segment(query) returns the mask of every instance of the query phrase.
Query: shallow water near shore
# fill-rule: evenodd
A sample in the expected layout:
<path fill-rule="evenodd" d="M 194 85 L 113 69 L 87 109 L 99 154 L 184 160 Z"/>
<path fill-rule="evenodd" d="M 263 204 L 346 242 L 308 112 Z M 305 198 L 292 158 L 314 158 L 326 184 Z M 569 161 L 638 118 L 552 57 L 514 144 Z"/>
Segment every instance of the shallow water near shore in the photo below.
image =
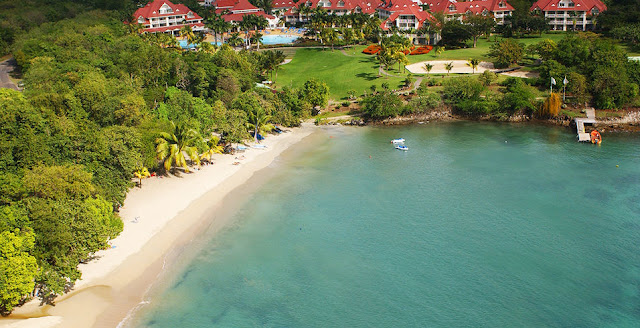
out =
<path fill-rule="evenodd" d="M 640 327 L 640 136 L 603 134 L 603 145 L 577 144 L 575 134 L 565 128 L 512 124 L 453 122 L 398 127 L 330 128 L 313 141 L 313 148 L 279 160 L 265 183 L 247 196 L 233 216 L 232 224 L 214 235 L 203 234 L 183 256 L 189 262 L 169 269 L 165 279 L 150 296 L 150 305 L 139 311 L 130 325 L 136 327 L 512 327 Z M 395 150 L 389 140 L 405 137 L 408 152 Z"/>

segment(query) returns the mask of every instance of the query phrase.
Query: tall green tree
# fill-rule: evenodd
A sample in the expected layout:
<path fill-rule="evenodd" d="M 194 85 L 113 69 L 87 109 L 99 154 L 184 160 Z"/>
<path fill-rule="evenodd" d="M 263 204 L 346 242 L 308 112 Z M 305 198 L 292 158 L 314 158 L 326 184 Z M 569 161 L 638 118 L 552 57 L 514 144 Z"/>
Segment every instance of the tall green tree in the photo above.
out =
<path fill-rule="evenodd" d="M 32 230 L 22 231 L 18 229 L 12 231 L 0 231 L 0 315 L 7 315 L 24 299 L 33 291 L 35 284 L 34 280 L 37 273 L 37 265 L 35 257 L 30 254 L 35 245 L 35 236 Z"/>
<path fill-rule="evenodd" d="M 161 132 L 159 137 L 156 140 L 156 148 L 157 158 L 162 162 L 166 171 L 170 171 L 174 167 L 181 167 L 187 172 L 189 172 L 189 167 L 187 163 L 187 158 L 196 162 L 199 166 L 199 158 L 196 146 L 195 146 L 201 137 L 195 130 L 188 127 L 184 124 L 176 124 L 171 121 L 171 130 L 168 132 Z"/>

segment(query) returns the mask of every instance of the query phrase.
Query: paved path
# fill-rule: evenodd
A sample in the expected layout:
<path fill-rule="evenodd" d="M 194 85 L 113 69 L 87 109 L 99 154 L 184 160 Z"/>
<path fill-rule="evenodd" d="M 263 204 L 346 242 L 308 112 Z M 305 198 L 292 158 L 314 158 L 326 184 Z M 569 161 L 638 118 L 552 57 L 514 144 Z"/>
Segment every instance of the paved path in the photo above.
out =
<path fill-rule="evenodd" d="M 16 90 L 20 89 L 13 83 L 9 77 L 9 73 L 14 70 L 16 64 L 14 58 L 9 59 L 4 61 L 0 63 L 0 88 L 8 88 Z"/>
<path fill-rule="evenodd" d="M 342 47 L 340 50 L 342 54 L 348 57 L 353 57 L 355 56 L 348 54 Z"/>
<path fill-rule="evenodd" d="M 393 75 L 389 73 L 388 73 L 381 67 L 379 67 L 379 75 L 384 75 L 392 77 L 400 77 L 402 76 Z"/>

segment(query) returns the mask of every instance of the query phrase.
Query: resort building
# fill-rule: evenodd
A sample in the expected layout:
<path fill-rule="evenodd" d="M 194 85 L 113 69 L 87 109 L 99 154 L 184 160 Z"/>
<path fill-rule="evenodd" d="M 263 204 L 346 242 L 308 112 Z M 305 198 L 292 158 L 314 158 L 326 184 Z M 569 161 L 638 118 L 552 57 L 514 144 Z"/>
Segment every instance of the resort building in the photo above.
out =
<path fill-rule="evenodd" d="M 492 15 L 498 25 L 504 24 L 504 19 L 506 16 L 510 16 L 514 9 L 506 0 L 471 0 L 463 2 L 452 0 L 423 0 L 422 4 L 427 6 L 431 12 L 441 12 L 449 19 L 457 19 L 462 20 L 464 15 L 480 14 L 485 16 Z"/>
<path fill-rule="evenodd" d="M 228 22 L 235 24 L 241 21 L 243 16 L 248 15 L 255 15 L 264 17 L 267 19 L 269 28 L 276 28 L 280 20 L 275 16 L 266 14 L 263 9 L 255 7 L 247 0 L 219 0 L 214 3 L 216 7 L 216 13 L 221 14 L 223 19 Z"/>
<path fill-rule="evenodd" d="M 414 2 L 410 0 L 386 0 L 381 3 L 377 9 L 378 17 L 383 21 L 381 27 L 385 31 L 391 29 L 395 26 L 398 30 L 418 30 L 428 20 L 433 20 L 434 18 L 429 12 L 422 10 L 422 8 Z"/>
<path fill-rule="evenodd" d="M 594 17 L 608 8 L 599 0 L 539 0 L 534 3 L 530 9 L 533 12 L 543 13 L 550 26 L 551 30 L 560 30 L 564 31 L 571 30 L 580 30 L 585 31 L 594 27 Z"/>
<path fill-rule="evenodd" d="M 300 22 L 306 22 L 309 18 L 307 14 L 302 12 L 301 7 L 305 6 L 311 9 L 322 8 L 330 15 L 335 15 L 340 16 L 352 13 L 362 13 L 372 15 L 376 12 L 376 8 L 380 5 L 381 0 L 309 0 L 305 1 L 301 0 L 294 4 L 291 0 L 274 0 L 273 5 L 273 10 L 284 17 L 285 21 L 288 25 L 294 25 Z"/>
<path fill-rule="evenodd" d="M 142 32 L 151 33 L 170 33 L 174 35 L 178 35 L 181 28 L 185 26 L 191 26 L 193 31 L 204 31 L 204 25 L 202 22 L 202 17 L 182 4 L 174 4 L 167 0 L 156 0 L 140 8 L 133 15 L 134 21 L 144 26 Z"/>

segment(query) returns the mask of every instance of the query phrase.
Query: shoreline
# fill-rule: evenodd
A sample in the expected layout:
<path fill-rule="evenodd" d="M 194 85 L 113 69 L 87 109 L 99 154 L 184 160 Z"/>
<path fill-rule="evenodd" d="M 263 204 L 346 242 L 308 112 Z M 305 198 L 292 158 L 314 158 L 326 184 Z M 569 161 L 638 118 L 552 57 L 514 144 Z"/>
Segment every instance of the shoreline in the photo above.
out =
<path fill-rule="evenodd" d="M 285 151 L 316 131 L 313 125 L 307 123 L 298 128 L 291 128 L 289 132 L 267 138 L 261 143 L 267 147 L 263 149 L 249 148 L 246 152 L 233 155 L 214 155 L 214 163 L 191 173 L 161 178 L 157 177 L 143 180 L 142 187 L 130 190 L 119 214 L 125 225 L 122 233 L 110 243 L 113 248 L 97 252 L 98 259 L 79 266 L 84 277 L 75 284 L 73 291 L 57 298 L 54 306 L 40 306 L 38 299 L 33 300 L 14 311 L 10 316 L 0 319 L 0 327 L 116 327 L 144 301 L 144 297 L 162 271 L 164 265 L 175 252 L 205 230 L 216 232 L 223 228 L 228 220 L 212 218 L 214 213 L 224 211 L 223 200 L 235 190 L 248 183 L 255 173 L 267 167 Z M 234 166 L 234 162 L 242 163 Z"/>

